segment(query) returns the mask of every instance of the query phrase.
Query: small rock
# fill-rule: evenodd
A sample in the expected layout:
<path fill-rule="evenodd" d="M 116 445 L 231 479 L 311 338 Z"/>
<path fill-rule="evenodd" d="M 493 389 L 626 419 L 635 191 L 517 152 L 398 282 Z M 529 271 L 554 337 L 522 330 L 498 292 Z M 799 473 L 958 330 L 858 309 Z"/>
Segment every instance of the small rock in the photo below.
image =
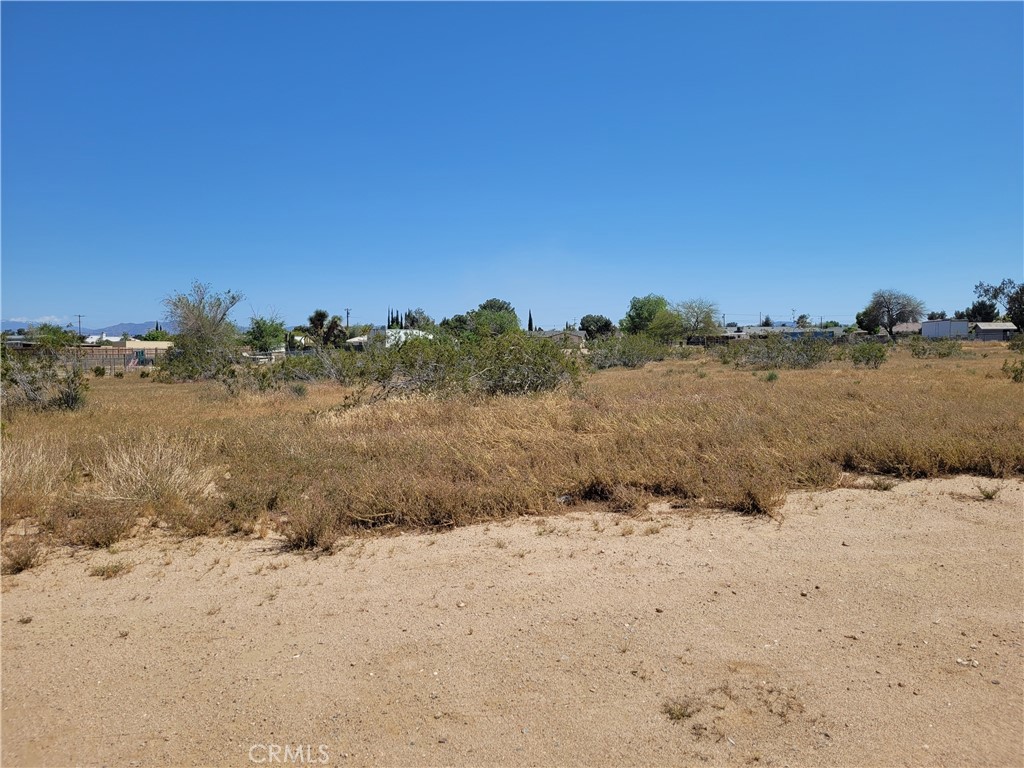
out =
<path fill-rule="evenodd" d="M 466 607 L 466 603 L 462 601 L 458 601 L 457 606 L 458 608 L 462 608 Z"/>
<path fill-rule="evenodd" d="M 807 597 L 808 595 L 809 594 L 805 591 L 801 591 L 800 594 L 801 597 Z"/>
<path fill-rule="evenodd" d="M 443 744 L 447 743 L 447 741 L 448 741 L 446 737 L 441 737 L 438 739 L 438 743 Z"/>
<path fill-rule="evenodd" d="M 843 541 L 841 545 L 841 546 L 846 547 L 850 546 L 849 545 L 847 542 Z"/>
<path fill-rule="evenodd" d="M 1001 681 L 994 679 L 990 682 L 994 685 L 999 685 Z"/>
<path fill-rule="evenodd" d="M 658 613 L 663 613 L 663 609 L 661 608 L 655 608 L 655 612 Z"/>

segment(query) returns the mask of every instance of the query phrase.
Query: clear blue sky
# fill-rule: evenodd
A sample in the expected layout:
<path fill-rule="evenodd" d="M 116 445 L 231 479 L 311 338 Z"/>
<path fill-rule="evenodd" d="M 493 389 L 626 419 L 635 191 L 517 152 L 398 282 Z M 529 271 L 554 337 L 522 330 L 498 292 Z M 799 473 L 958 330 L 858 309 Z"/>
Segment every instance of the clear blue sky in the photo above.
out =
<path fill-rule="evenodd" d="M 469 309 L 495 295 L 548 328 L 593 312 L 621 319 L 631 296 L 657 292 L 675 301 L 700 296 L 716 300 L 728 319 L 752 323 L 762 311 L 779 320 L 804 312 L 849 321 L 876 288 L 901 288 L 950 313 L 971 303 L 974 283 L 1024 278 L 1024 15 L 1022 3 L 642 4 L 2 3 L 2 318 L 84 317 L 86 328 L 158 318 L 163 297 L 198 280 L 247 295 L 234 319 L 275 312 L 294 325 L 319 307 L 341 314 L 350 306 L 353 322 L 385 322 L 387 307 L 422 307 L 436 319 Z"/>

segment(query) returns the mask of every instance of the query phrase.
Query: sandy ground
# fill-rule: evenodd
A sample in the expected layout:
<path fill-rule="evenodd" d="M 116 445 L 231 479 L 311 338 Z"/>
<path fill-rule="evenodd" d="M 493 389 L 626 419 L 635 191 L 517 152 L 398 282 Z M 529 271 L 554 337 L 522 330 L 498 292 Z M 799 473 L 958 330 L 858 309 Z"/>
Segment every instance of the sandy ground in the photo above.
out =
<path fill-rule="evenodd" d="M 2 765 L 244 765 L 294 763 L 342 765 L 1024 765 L 1024 483 L 1006 480 L 996 500 L 982 501 L 973 478 L 901 483 L 891 491 L 848 489 L 790 496 L 781 522 L 675 509 L 638 520 L 578 506 L 562 517 L 476 526 L 447 533 L 355 540 L 338 554 L 317 559 L 284 553 L 273 540 L 174 540 L 154 531 L 111 552 L 54 553 L 42 567 L 2 580 Z M 92 567 L 112 561 L 132 562 L 132 571 L 108 580 L 88 575 Z"/>

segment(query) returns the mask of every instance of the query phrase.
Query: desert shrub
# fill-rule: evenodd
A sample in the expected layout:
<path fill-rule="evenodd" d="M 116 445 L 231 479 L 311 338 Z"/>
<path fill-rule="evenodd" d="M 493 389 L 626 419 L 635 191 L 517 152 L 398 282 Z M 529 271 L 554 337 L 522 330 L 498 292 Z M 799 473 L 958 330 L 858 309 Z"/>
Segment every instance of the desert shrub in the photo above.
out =
<path fill-rule="evenodd" d="M 136 516 L 128 506 L 120 502 L 113 502 L 93 497 L 84 496 L 64 499 L 40 518 L 40 526 L 56 538 L 70 544 L 95 548 L 105 548 L 128 536 L 137 522 Z"/>
<path fill-rule="evenodd" d="M 1012 351 L 1024 354 L 1024 333 L 1017 333 L 1012 337 L 1008 343 L 1008 348 Z"/>
<path fill-rule="evenodd" d="M 932 340 L 919 336 L 913 336 L 908 344 L 913 358 L 927 358 L 932 357 L 945 358 L 960 354 L 962 350 L 962 344 L 959 340 L 951 339 L 940 339 Z"/>
<path fill-rule="evenodd" d="M 329 373 L 321 355 L 289 355 L 283 360 L 273 365 L 277 368 L 282 381 L 314 381 L 329 378 Z"/>
<path fill-rule="evenodd" d="M 9 536 L 2 544 L 2 574 L 16 574 L 39 565 L 44 560 L 45 550 L 39 537 L 35 535 Z"/>
<path fill-rule="evenodd" d="M 565 384 L 578 385 L 582 373 L 577 357 L 561 349 L 550 340 L 519 333 L 508 333 L 497 336 L 457 338 L 443 334 L 434 339 L 416 338 L 388 347 L 383 344 L 372 344 L 362 352 L 343 351 L 323 358 L 326 366 L 339 383 L 358 386 L 361 395 L 369 390 L 371 399 L 378 400 L 406 394 L 449 395 L 473 392 L 488 395 L 522 395 L 553 390 Z"/>
<path fill-rule="evenodd" d="M 251 362 L 244 362 L 237 365 L 224 368 L 216 375 L 217 380 L 225 386 L 230 394 L 237 396 L 246 393 L 264 394 L 270 392 L 279 390 L 283 384 L 283 379 L 280 374 L 280 369 L 273 365 L 256 364 Z"/>
<path fill-rule="evenodd" d="M 104 377 L 106 373 L 106 367 L 99 365 L 92 367 L 92 374 L 98 378 Z"/>
<path fill-rule="evenodd" d="M 1016 383 L 1024 383 L 1024 356 L 1015 360 L 1007 360 L 1003 362 L 1002 369 L 1003 373 Z"/>
<path fill-rule="evenodd" d="M 674 354 L 672 348 L 643 334 L 624 334 L 624 335 L 602 339 L 596 339 L 588 343 L 589 354 L 587 360 L 590 367 L 595 370 L 599 370 L 614 367 L 639 368 L 650 362 L 665 360 Z M 688 356 L 693 354 L 692 350 L 687 350 Z"/>
<path fill-rule="evenodd" d="M 868 341 L 853 344 L 849 349 L 847 354 L 855 367 L 862 366 L 878 369 L 887 359 L 889 351 L 888 345 L 877 341 Z"/>
<path fill-rule="evenodd" d="M 484 393 L 491 395 L 521 395 L 554 390 L 564 384 L 575 384 L 580 381 L 581 371 L 576 357 L 563 351 L 549 339 L 533 337 L 521 334 L 505 334 L 481 340 L 473 352 L 472 358 L 474 369 L 471 379 Z"/>
<path fill-rule="evenodd" d="M 37 355 L 4 350 L 0 367 L 0 394 L 4 408 L 25 408 L 35 410 L 76 410 L 84 406 L 88 384 L 82 371 L 73 365 L 74 360 L 64 355 L 52 354 Z"/>
<path fill-rule="evenodd" d="M 139 374 L 140 378 L 149 378 L 150 376 L 150 371 L 146 370 L 142 370 Z"/>
<path fill-rule="evenodd" d="M 832 345 L 828 341 L 807 336 L 794 340 L 787 339 L 778 334 L 770 334 L 766 337 L 735 341 L 715 348 L 713 353 L 722 363 L 761 370 L 784 369 L 808 369 L 817 367 L 832 359 Z"/>
<path fill-rule="evenodd" d="M 123 379 L 125 375 L 123 371 L 117 371 L 113 373 L 114 378 Z"/>
<path fill-rule="evenodd" d="M 299 499 L 288 511 L 288 516 L 282 531 L 288 548 L 294 549 L 330 551 L 338 537 L 339 529 L 338 516 L 335 510 L 328 504 L 323 496 L 315 493 L 312 498 Z"/>

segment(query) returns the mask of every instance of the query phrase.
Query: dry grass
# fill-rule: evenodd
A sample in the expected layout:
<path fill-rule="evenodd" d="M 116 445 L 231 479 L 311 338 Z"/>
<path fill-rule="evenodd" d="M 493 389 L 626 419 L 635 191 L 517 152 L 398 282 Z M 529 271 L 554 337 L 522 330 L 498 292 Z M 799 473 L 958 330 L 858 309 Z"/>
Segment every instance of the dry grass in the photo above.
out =
<path fill-rule="evenodd" d="M 655 497 L 689 500 L 690 505 L 775 515 L 788 490 L 836 487 L 845 471 L 903 479 L 965 472 L 996 478 L 1024 471 L 1024 408 L 1017 385 L 998 374 L 1007 353 L 1002 345 L 986 345 L 983 353 L 966 346 L 971 368 L 960 367 L 964 358 L 917 360 L 901 349 L 880 370 L 856 370 L 837 362 L 814 370 L 788 371 L 770 386 L 747 373 L 703 358 L 655 364 L 641 370 L 608 370 L 590 377 L 579 394 L 555 393 L 519 398 L 405 399 L 330 411 L 346 394 L 334 385 L 312 384 L 303 400 L 288 393 L 233 399 L 213 384 L 159 384 L 131 377 L 94 381 L 88 406 L 78 413 L 17 413 L 4 429 L 4 517 L 46 519 L 61 494 L 101 501 L 189 533 L 282 531 L 293 547 L 330 549 L 339 535 L 359 529 L 443 529 L 475 521 L 565 511 L 565 502 L 599 501 L 620 512 L 636 515 Z M 8 492 L 32 499 L 7 509 Z M 64 479 L 72 466 L 82 468 L 71 487 Z"/>
<path fill-rule="evenodd" d="M 106 580 L 128 573 L 134 568 L 134 564 L 128 561 L 120 560 L 113 561 L 91 568 L 89 572 L 89 576 L 100 577 Z"/>
<path fill-rule="evenodd" d="M 2 548 L 2 566 L 0 570 L 4 574 L 16 574 L 39 565 L 45 557 L 45 548 L 37 535 L 18 535 L 16 536 L 9 536 L 4 540 Z"/>
<path fill-rule="evenodd" d="M 0 529 L 5 529 L 11 523 L 22 518 L 35 516 L 45 511 L 65 486 L 72 473 L 72 468 L 66 441 L 63 436 L 32 432 L 25 436 L 10 437 L 5 434 L 0 455 Z"/>

